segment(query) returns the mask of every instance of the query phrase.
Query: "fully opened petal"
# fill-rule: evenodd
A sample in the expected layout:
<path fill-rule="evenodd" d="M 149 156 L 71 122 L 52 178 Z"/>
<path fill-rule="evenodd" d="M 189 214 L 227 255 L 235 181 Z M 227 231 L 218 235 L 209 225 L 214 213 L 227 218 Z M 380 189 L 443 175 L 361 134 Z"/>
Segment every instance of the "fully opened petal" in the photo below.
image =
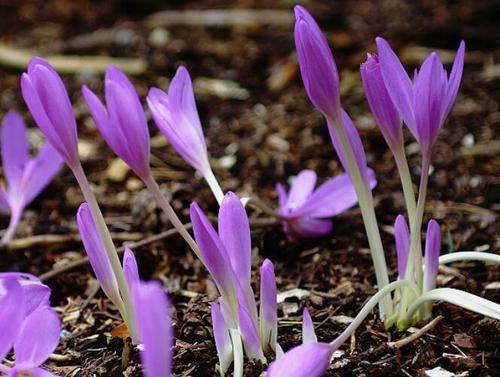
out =
<path fill-rule="evenodd" d="M 0 139 L 1 145 L 2 166 L 9 186 L 9 190 L 13 189 L 17 190 L 21 184 L 22 174 L 29 157 L 28 152 L 28 145 L 25 125 L 21 116 L 16 111 L 9 111 L 5 116 L 2 123 Z"/>
<path fill-rule="evenodd" d="M 317 177 L 315 172 L 311 170 L 302 170 L 293 180 L 289 192 L 288 191 L 287 208 L 288 212 L 291 212 L 303 205 L 307 200 L 313 191 L 316 184 Z"/>
<path fill-rule="evenodd" d="M 9 278 L 4 281 L 3 286 L 5 290 L 5 294 L 0 297 L 0 360 L 3 360 L 11 348 L 15 340 L 24 317 L 24 304 L 22 288 L 15 278 Z"/>
<path fill-rule="evenodd" d="M 52 308 L 48 307 L 41 307 L 33 312 L 25 318 L 22 324 L 17 338 L 14 344 L 14 348 L 16 357 L 16 364 L 30 365 L 36 367 L 42 364 L 55 349 L 60 340 L 61 322 L 58 316 Z"/>

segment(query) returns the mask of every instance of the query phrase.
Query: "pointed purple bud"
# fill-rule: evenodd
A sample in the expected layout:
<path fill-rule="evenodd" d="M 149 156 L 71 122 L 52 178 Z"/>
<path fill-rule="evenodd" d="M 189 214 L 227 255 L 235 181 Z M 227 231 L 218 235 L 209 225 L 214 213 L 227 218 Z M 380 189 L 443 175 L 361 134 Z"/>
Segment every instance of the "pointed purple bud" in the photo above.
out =
<path fill-rule="evenodd" d="M 73 168 L 80 164 L 78 153 L 77 128 L 72 106 L 66 89 L 62 80 L 50 64 L 46 61 L 40 58 L 33 58 L 29 61 L 27 72 L 22 75 L 21 82 L 22 95 L 35 121 L 48 140 L 52 145 L 60 154 L 68 165 Z"/>
<path fill-rule="evenodd" d="M 428 223 L 425 247 L 424 268 L 424 272 L 423 293 L 428 292 L 436 287 L 436 283 L 439 264 L 439 258 L 441 247 L 441 232 L 439 224 L 435 220 L 431 219 Z"/>
<path fill-rule="evenodd" d="M 138 95 L 133 85 L 124 73 L 115 66 L 111 65 L 106 69 L 105 86 L 106 107 L 88 87 L 84 86 L 82 92 L 88 107 L 101 134 L 111 149 L 141 178 L 147 177 L 149 173 L 150 147 L 150 138 L 146 118 Z"/>
<path fill-rule="evenodd" d="M 330 360 L 333 354 L 334 350 L 329 344 L 323 343 L 309 343 L 291 349 L 271 364 L 266 372 L 266 377 L 322 377 L 330 364 Z"/>
<path fill-rule="evenodd" d="M 195 239 L 200 251 L 201 257 L 204 264 L 217 285 L 222 296 L 230 300 L 234 300 L 236 293 L 234 287 L 235 278 L 226 249 L 212 225 L 197 203 L 193 202 L 190 207 L 190 216 L 193 228 Z"/>
<path fill-rule="evenodd" d="M 333 119 L 338 116 L 340 109 L 340 88 L 338 72 L 333 56 L 326 39 L 315 21 L 304 7 L 296 5 L 294 9 L 296 19 L 294 33 L 295 42 L 299 64 L 303 82 L 308 96 L 311 101 L 318 110 L 323 113 L 325 117 Z"/>
<path fill-rule="evenodd" d="M 181 65 L 177 71 L 171 82 L 167 93 L 156 88 L 152 88 L 147 97 L 147 102 L 157 126 L 174 148 L 188 164 L 203 174 L 210 170 L 207 149 L 199 116 L 197 111 L 191 79 L 186 68 Z"/>
<path fill-rule="evenodd" d="M 141 359 L 145 377 L 167 377 L 171 375 L 173 337 L 172 326 L 170 316 L 170 305 L 166 295 L 160 285 L 156 282 L 139 283 L 133 290 L 133 299 L 137 323 L 139 338 L 144 348 L 141 354 Z"/>
<path fill-rule="evenodd" d="M 87 203 L 82 203 L 79 208 L 77 214 L 77 223 L 82 241 L 93 270 L 104 292 L 109 299 L 117 305 L 122 300 L 120 295 L 116 278 L 113 272 L 111 264 L 108 258 L 99 232 L 95 224 L 91 213 Z"/>
<path fill-rule="evenodd" d="M 231 340 L 228 328 L 221 312 L 221 309 L 218 303 L 214 302 L 211 305 L 211 310 L 212 324 L 214 335 L 215 343 L 219 360 L 219 368 L 222 375 L 225 375 L 231 364 L 233 359 L 233 355 L 232 346 Z"/>
<path fill-rule="evenodd" d="M 251 246 L 250 227 L 248 217 L 245 208 L 236 194 L 228 192 L 225 196 L 221 204 L 218 217 L 218 230 L 219 236 L 227 252 L 232 267 L 242 286 L 243 287 L 250 286 L 251 274 Z"/>
<path fill-rule="evenodd" d="M 311 317 L 309 312 L 307 308 L 304 308 L 303 312 L 302 329 L 303 344 L 317 343 L 318 342 L 316 334 L 314 329 L 314 325 Z"/>
<path fill-rule="evenodd" d="M 123 272 L 129 288 L 132 291 L 134 287 L 138 284 L 140 280 L 139 277 L 138 268 L 135 256 L 133 251 L 129 248 L 125 248 L 123 259 Z"/>
<path fill-rule="evenodd" d="M 384 138 L 394 154 L 398 154 L 403 145 L 403 135 L 399 113 L 393 103 L 385 86 L 380 68 L 380 64 L 377 55 L 368 54 L 366 62 L 361 65 L 360 71 L 364 89 L 370 108 Z"/>
<path fill-rule="evenodd" d="M 277 302 L 277 292 L 276 281 L 273 263 L 269 259 L 265 259 L 260 268 L 260 311 L 259 315 L 260 319 L 260 336 L 262 347 L 265 352 L 276 349 L 277 335 L 277 327 L 278 323 L 277 314 L 278 307 Z"/>
<path fill-rule="evenodd" d="M 403 215 L 398 215 L 395 222 L 395 238 L 397 258 L 397 262 L 399 279 L 404 279 L 405 277 L 406 268 L 409 254 L 410 244 L 410 233 L 405 219 Z"/>

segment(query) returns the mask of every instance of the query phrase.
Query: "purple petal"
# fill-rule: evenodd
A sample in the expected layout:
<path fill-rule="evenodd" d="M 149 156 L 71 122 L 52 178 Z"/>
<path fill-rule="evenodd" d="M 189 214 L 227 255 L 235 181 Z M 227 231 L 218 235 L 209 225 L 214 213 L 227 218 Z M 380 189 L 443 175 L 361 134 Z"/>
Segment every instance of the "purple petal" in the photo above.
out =
<path fill-rule="evenodd" d="M 315 172 L 311 170 L 303 170 L 295 177 L 291 185 L 290 189 L 288 193 L 287 208 L 289 212 L 291 212 L 303 205 L 307 200 L 313 191 L 316 183 L 317 177 Z"/>
<path fill-rule="evenodd" d="M 33 58 L 29 63 L 28 68 L 28 72 L 23 74 L 21 80 L 22 95 L 31 113 L 37 124 L 49 141 L 63 157 L 68 165 L 73 167 L 79 164 L 76 121 L 68 94 L 61 79 L 55 70 L 51 67 L 49 63 L 40 58 Z"/>
<path fill-rule="evenodd" d="M 8 183 L 9 191 L 15 190 L 19 190 L 21 185 L 22 174 L 29 157 L 28 152 L 28 147 L 26 129 L 23 118 L 16 112 L 14 111 L 9 111 L 5 116 L 2 123 L 1 134 L 1 153 L 4 173 Z"/>
<path fill-rule="evenodd" d="M 278 195 L 278 200 L 280 209 L 279 210 L 280 215 L 286 215 L 288 212 L 287 205 L 288 199 L 288 195 L 286 190 L 282 184 L 278 183 L 277 183 L 275 187 L 276 191 Z"/>
<path fill-rule="evenodd" d="M 82 241 L 95 275 L 103 290 L 110 300 L 116 303 L 121 301 L 121 297 L 119 292 L 118 285 L 105 249 L 104 244 L 97 229 L 87 203 L 82 203 L 79 208 L 77 214 L 77 222 Z"/>
<path fill-rule="evenodd" d="M 400 61 L 397 56 L 384 38 L 378 37 L 376 41 L 380 65 L 382 76 L 388 93 L 393 103 L 398 110 L 405 123 L 410 129 L 414 133 L 416 127 L 413 106 L 413 90 L 412 83 Z"/>
<path fill-rule="evenodd" d="M 191 80 L 186 69 L 181 66 L 177 71 L 169 86 L 168 94 L 156 88 L 152 88 L 148 94 L 147 101 L 156 124 L 160 130 L 186 162 L 196 169 L 203 173 L 209 168 L 207 149 L 199 117 L 196 106 Z"/>
<path fill-rule="evenodd" d="M 322 377 L 330 364 L 330 360 L 333 354 L 334 350 L 329 344 L 323 343 L 309 343 L 293 348 L 286 353 L 271 364 L 266 372 L 266 377 Z"/>
<path fill-rule="evenodd" d="M 24 317 L 24 304 L 22 288 L 15 278 L 9 278 L 2 283 L 6 293 L 4 295 L 0 295 L 0 318 L 2 319 L 0 322 L 0 360 L 3 360 L 11 348 L 14 342 Z"/>
<path fill-rule="evenodd" d="M 36 367 L 42 364 L 55 349 L 60 340 L 61 322 L 58 316 L 52 308 L 46 306 L 38 309 L 25 318 L 20 328 L 18 336 L 14 344 L 14 348 L 16 357 L 16 364 L 23 365 L 31 365 L 31 367 Z"/>
<path fill-rule="evenodd" d="M 9 279 L 15 279 L 20 284 L 22 289 L 23 307 L 24 309 L 23 318 L 30 314 L 35 310 L 41 307 L 49 306 L 49 300 L 51 292 L 50 288 L 41 282 L 36 276 L 26 273 L 7 272 L 5 273 L 0 273 L 0 297 L 2 297 L 7 291 L 5 287 L 5 282 Z"/>
<path fill-rule="evenodd" d="M 171 371 L 173 338 L 172 327 L 170 316 L 170 305 L 167 298 L 160 285 L 156 282 L 148 282 L 146 283 L 141 283 L 135 287 L 133 295 L 139 338 L 145 349 L 141 353 L 141 359 L 144 370 L 145 377 L 165 377 L 170 376 Z"/>
<path fill-rule="evenodd" d="M 305 89 L 309 98 L 316 108 L 323 113 L 326 117 L 335 118 L 338 114 L 340 107 L 340 89 L 338 71 L 333 56 L 326 39 L 315 21 L 309 13 L 301 6 L 294 7 L 296 21 L 294 32 L 295 42 L 300 69 Z"/>
<path fill-rule="evenodd" d="M 448 87 L 446 93 L 446 103 L 444 107 L 443 105 L 443 110 L 441 122 L 443 122 L 449 113 L 452 107 L 458 92 L 462 76 L 464 63 L 465 51 L 465 45 L 464 41 L 461 41 L 459 48 L 455 57 L 453 65 L 448 81 Z"/>
<path fill-rule="evenodd" d="M 311 317 L 309 311 L 305 307 L 303 311 L 302 330 L 303 344 L 317 343 L 317 337 L 314 329 L 314 325 Z"/>
<path fill-rule="evenodd" d="M 270 349 L 275 350 L 277 339 L 277 309 L 277 291 L 275 274 L 273 264 L 269 259 L 265 259 L 260 268 L 260 338 L 265 352 Z"/>
<path fill-rule="evenodd" d="M 235 294 L 234 283 L 235 279 L 225 247 L 209 221 L 197 203 L 193 202 L 190 207 L 190 217 L 196 242 L 200 250 L 202 260 L 221 292 L 222 296 L 235 299 Z"/>
<path fill-rule="evenodd" d="M 325 235 L 331 232 L 332 228 L 332 222 L 329 220 L 317 219 L 309 217 L 300 217 L 296 218 L 285 220 L 287 226 L 286 227 L 287 234 L 292 237 L 301 238 L 311 238 L 320 237 Z"/>
<path fill-rule="evenodd" d="M 50 183 L 58 173 L 63 165 L 64 161 L 59 153 L 51 144 L 47 142 L 35 158 L 29 160 L 25 167 L 22 179 L 22 190 L 23 206 L 29 204 Z"/>
<path fill-rule="evenodd" d="M 355 205 L 358 201 L 356 192 L 350 177 L 346 172 L 330 179 L 317 188 L 308 199 L 305 204 L 290 214 L 290 216 L 309 216 L 319 218 L 331 217 L 341 213 Z M 371 169 L 367 169 L 367 174 L 370 188 L 373 189 L 377 183 L 374 171 Z"/>
<path fill-rule="evenodd" d="M 4 188 L 0 185 L 0 212 L 5 213 L 7 214 L 11 212 L 10 205 L 8 200 L 8 196 Z"/>
<path fill-rule="evenodd" d="M 436 53 L 431 53 L 421 66 L 414 89 L 414 101 L 416 128 L 414 134 L 422 149 L 422 153 L 429 153 L 432 146 L 437 138 L 438 132 L 442 124 L 441 119 L 442 109 L 445 104 L 444 102 L 446 93 L 447 85 L 446 73 Z"/>
<path fill-rule="evenodd" d="M 24 365 L 17 365 L 13 367 L 15 368 L 10 369 L 6 377 L 17 377 L 27 375 L 25 376 L 34 377 L 57 377 L 56 375 L 52 373 L 41 368 L 31 368 L 28 366 L 26 370 Z"/>
<path fill-rule="evenodd" d="M 428 224 L 426 236 L 424 266 L 424 280 L 423 284 L 424 292 L 428 292 L 436 287 L 436 282 L 439 264 L 439 258 L 441 247 L 441 233 L 439 225 L 435 220 L 431 219 Z"/>
<path fill-rule="evenodd" d="M 218 303 L 213 302 L 211 305 L 211 310 L 212 324 L 217 352 L 219 360 L 220 367 L 222 374 L 226 373 L 232 362 L 233 356 L 232 345 L 228 329 L 226 323 L 222 314 L 221 309 Z"/>
<path fill-rule="evenodd" d="M 246 353 L 250 359 L 256 359 L 260 360 L 264 359 L 264 355 L 262 349 L 258 330 L 249 312 L 245 309 L 244 305 L 238 305 L 238 314 L 239 326 Z"/>
<path fill-rule="evenodd" d="M 403 136 L 400 116 L 387 91 L 382 75 L 378 56 L 369 54 L 366 62 L 362 64 L 360 71 L 364 89 L 371 110 L 376 121 L 387 143 L 392 150 L 397 152 L 401 147 L 403 143 Z"/>
<path fill-rule="evenodd" d="M 251 246 L 250 227 L 247 214 L 243 205 L 237 195 L 229 191 L 225 196 L 220 207 L 218 219 L 218 230 L 219 236 L 227 252 L 232 267 L 243 288 L 250 285 L 251 273 Z"/>
<path fill-rule="evenodd" d="M 398 271 L 399 279 L 404 279 L 405 275 L 408 258 L 409 254 L 410 244 L 410 233 L 405 219 L 403 215 L 398 215 L 395 222 L 395 238 L 397 258 Z"/>
<path fill-rule="evenodd" d="M 125 248 L 123 259 L 123 267 L 124 275 L 128 285 L 129 289 L 132 291 L 134 287 L 138 284 L 140 280 L 138 272 L 138 268 L 135 256 L 133 251 L 129 248 Z"/>

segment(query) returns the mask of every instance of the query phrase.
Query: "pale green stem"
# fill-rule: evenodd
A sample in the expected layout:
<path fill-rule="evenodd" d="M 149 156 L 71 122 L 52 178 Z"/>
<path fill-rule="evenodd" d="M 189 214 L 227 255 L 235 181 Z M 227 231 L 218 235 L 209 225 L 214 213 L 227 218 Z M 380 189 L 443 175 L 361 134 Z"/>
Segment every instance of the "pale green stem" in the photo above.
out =
<path fill-rule="evenodd" d="M 219 207 L 221 203 L 224 198 L 224 193 L 220 186 L 220 185 L 213 172 L 211 168 L 209 167 L 203 175 L 212 192 L 216 199 L 219 205 Z"/>
<path fill-rule="evenodd" d="M 402 187 L 405 200 L 410 227 L 411 230 L 415 218 L 416 208 L 416 203 L 415 194 L 413 188 L 412 180 L 410 172 L 403 145 L 402 144 L 400 150 L 396 153 L 394 155 L 395 160 L 400 177 Z"/>
<path fill-rule="evenodd" d="M 387 285 L 373 296 L 369 300 L 349 325 L 338 337 L 333 340 L 330 344 L 333 348 L 338 349 L 352 334 L 360 325 L 373 309 L 383 298 L 388 297 L 390 298 L 389 294 L 393 291 L 399 288 L 406 287 L 412 288 L 412 284 L 410 282 L 403 280 L 398 280 Z"/>
<path fill-rule="evenodd" d="M 500 264 L 500 255 L 491 253 L 482 252 L 466 251 L 460 252 L 454 252 L 449 254 L 443 255 L 439 257 L 439 264 L 446 264 L 459 261 L 467 261 L 465 260 L 474 261 L 490 262 Z"/>
<path fill-rule="evenodd" d="M 423 278 L 423 265 L 421 249 L 421 230 L 425 206 L 429 173 L 430 161 L 430 157 L 424 154 L 422 160 L 422 167 L 417 206 L 414 219 L 413 226 L 411 226 L 411 235 L 409 256 L 405 273 L 405 279 L 415 280 L 416 285 L 422 290 Z M 406 317 L 405 312 L 410 302 L 410 293 L 406 288 L 402 294 L 400 310 L 400 318 Z"/>
<path fill-rule="evenodd" d="M 342 150 L 340 151 L 345 157 L 348 167 L 348 172 L 354 185 L 367 234 L 368 241 L 374 265 L 378 289 L 382 289 L 389 284 L 388 272 L 382 243 L 375 212 L 373 202 L 372 192 L 363 180 L 360 169 L 355 158 L 353 151 L 347 136 L 339 113 L 336 118 L 331 119 L 327 122 L 329 127 L 332 127 L 332 131 L 338 138 Z M 379 304 L 381 319 L 390 316 L 392 312 L 392 303 L 390 297 L 384 297 Z"/>
<path fill-rule="evenodd" d="M 182 222 L 180 220 L 168 201 L 166 200 L 157 183 L 154 179 L 150 173 L 149 175 L 143 178 L 144 183 L 149 191 L 153 196 L 155 200 L 160 207 L 165 213 L 175 228 L 187 243 L 192 250 L 201 261 L 203 261 L 198 247 L 195 241 L 189 233 Z"/>
<path fill-rule="evenodd" d="M 23 211 L 23 208 L 13 208 L 11 211 L 11 216 L 10 218 L 8 227 L 5 232 L 0 242 L 0 244 L 5 244 L 9 242 L 13 237 L 15 233 L 17 227 L 21 219 Z"/>
<path fill-rule="evenodd" d="M 237 329 L 229 329 L 233 350 L 233 377 L 243 377 L 243 348 L 240 331 Z"/>
<path fill-rule="evenodd" d="M 135 320 L 134 309 L 129 288 L 125 278 L 121 264 L 115 247 L 94 194 L 81 165 L 81 163 L 72 168 L 73 173 L 78 183 L 91 212 L 92 216 L 101 238 L 109 261 L 118 284 L 119 290 L 122 296 L 123 302 L 114 303 L 116 304 L 128 328 L 134 343 L 137 343 L 137 334 Z"/>

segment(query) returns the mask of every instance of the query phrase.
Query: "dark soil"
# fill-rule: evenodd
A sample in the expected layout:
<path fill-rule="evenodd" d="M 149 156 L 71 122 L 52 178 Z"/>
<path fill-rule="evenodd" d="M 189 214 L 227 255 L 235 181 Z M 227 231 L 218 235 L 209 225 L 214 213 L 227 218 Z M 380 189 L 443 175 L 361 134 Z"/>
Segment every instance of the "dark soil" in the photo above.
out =
<path fill-rule="evenodd" d="M 254 193 L 271 206 L 278 205 L 274 185 L 305 168 L 314 169 L 322 181 L 342 171 L 331 145 L 325 124 L 305 95 L 294 58 L 293 23 L 207 27 L 198 24 L 158 26 L 146 21 L 151 14 L 164 10 L 228 8 L 278 9 L 292 13 L 290 0 L 186 1 L 132 0 L 124 1 L 44 0 L 18 1 L 0 0 L 0 44 L 33 50 L 33 54 L 77 54 L 145 58 L 149 69 L 133 78 L 143 100 L 150 86 L 165 88 L 178 65 L 185 64 L 194 79 L 203 77 L 230 80 L 247 90 L 234 93 L 232 98 L 221 98 L 197 85 L 197 101 L 215 171 L 224 189 L 243 194 Z M 357 124 L 379 183 L 375 191 L 377 213 L 394 279 L 396 274 L 391 228 L 396 215 L 403 210 L 403 200 L 393 160 L 368 111 L 357 69 L 368 51 L 374 52 L 374 37 L 381 35 L 389 39 L 407 65 L 418 64 L 426 55 L 419 47 L 449 50 L 453 54 L 461 39 L 466 40 L 468 52 L 462 86 L 453 111 L 435 147 L 426 216 L 438 219 L 444 232 L 444 250 L 499 250 L 497 211 L 499 192 L 500 59 L 498 17 L 500 5 L 497 1 L 386 1 L 304 1 L 327 34 L 342 76 L 343 104 Z M 265 256 L 275 262 L 279 291 L 301 288 L 311 293 L 304 299 L 292 298 L 280 305 L 279 341 L 285 349 L 300 343 L 300 326 L 286 323 L 300 320 L 303 306 L 309 307 L 320 340 L 329 341 L 345 328 L 340 316 L 353 316 L 374 292 L 374 275 L 359 211 L 355 208 L 335 219 L 333 234 L 322 239 L 300 241 L 288 240 L 278 224 L 264 222 L 264 215 L 251 211 L 255 271 Z M 431 332 L 399 350 L 390 349 L 386 342 L 407 337 L 409 332 L 386 331 L 373 312 L 328 370 L 327 376 L 425 376 L 425 371 L 439 366 L 454 373 L 467 372 L 469 376 L 500 376 L 500 323 L 447 304 L 437 304 L 434 312 L 445 317 Z M 111 332 L 121 323 L 117 311 L 97 288 L 88 264 L 55 274 L 45 281 L 52 289 L 52 302 L 63 316 L 64 334 L 57 352 L 68 359 L 48 362 L 46 367 L 63 376 L 139 376 L 138 353 L 133 349 L 125 369 L 120 366 L 125 343 Z M 209 305 L 216 291 L 202 266 L 177 235 L 135 248 L 142 278 L 162 280 L 172 299 L 176 338 L 175 376 L 213 376 L 217 359 L 210 323 Z M 85 167 L 118 244 L 149 237 L 167 229 L 166 222 L 133 173 L 111 179 L 108 168 L 115 157 L 99 137 L 83 103 L 79 88 L 84 83 L 101 92 L 102 76 L 81 72 L 64 76 L 77 113 Z M 65 168 L 26 212 L 16 237 L 20 239 L 47 234 L 76 235 L 75 212 L 82 198 L 70 171 Z M 217 205 L 206 185 L 163 139 L 151 122 L 153 165 L 157 180 L 172 193 L 172 203 L 183 220 L 188 223 L 187 209 L 193 199 L 215 217 Z M 70 236 L 56 242 L 43 241 L 1 251 L 0 271 L 27 271 L 39 276 L 85 257 L 81 244 Z M 498 268 L 470 262 L 453 265 L 439 275 L 441 285 L 460 288 L 498 302 Z M 33 127 L 21 97 L 19 85 L 20 69 L 0 65 L 0 115 L 13 108 L 22 112 Z M 409 134 L 407 144 L 415 184 L 419 176 L 419 156 Z M 245 375 L 257 376 L 266 368 L 247 362 Z M 103 29 L 103 34 L 82 40 L 77 37 Z M 6 228 L 8 217 L 1 217 L 1 225 Z"/>

